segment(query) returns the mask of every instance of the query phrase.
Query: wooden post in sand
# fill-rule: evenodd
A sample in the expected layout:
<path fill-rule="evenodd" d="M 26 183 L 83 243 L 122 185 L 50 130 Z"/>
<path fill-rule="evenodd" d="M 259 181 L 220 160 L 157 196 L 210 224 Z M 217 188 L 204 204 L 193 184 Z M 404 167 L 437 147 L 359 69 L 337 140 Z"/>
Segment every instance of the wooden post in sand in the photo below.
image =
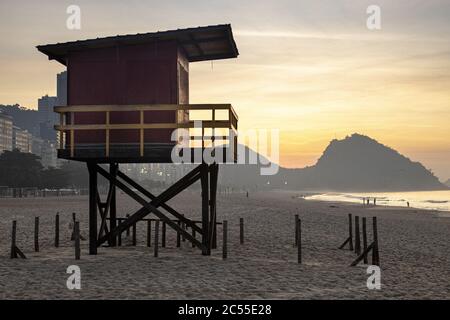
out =
<path fill-rule="evenodd" d="M 162 234 L 161 247 L 166 247 L 166 222 L 162 222 Z"/>
<path fill-rule="evenodd" d="M 377 218 L 375 217 L 373 217 L 373 245 L 374 243 L 372 254 L 372 265 L 380 266 L 379 255 L 378 239 L 377 228 Z"/>
<path fill-rule="evenodd" d="M 196 238 L 196 232 L 194 228 L 192 228 L 192 236 L 195 240 Z M 194 249 L 195 245 L 194 242 L 192 242 L 192 246 Z"/>
<path fill-rule="evenodd" d="M 240 218 L 240 244 L 244 244 L 244 219 L 242 218 Z"/>
<path fill-rule="evenodd" d="M 147 247 L 150 247 L 151 245 L 151 220 L 148 220 L 147 223 Z"/>
<path fill-rule="evenodd" d="M 223 245 L 222 256 L 223 259 L 224 261 L 227 257 L 227 221 L 225 220 L 224 219 L 222 227 L 223 229 L 223 236 L 222 247 Z"/>
<path fill-rule="evenodd" d="M 299 218 L 299 216 L 297 213 L 294 217 L 295 234 L 294 247 L 297 247 L 298 243 L 298 224 L 297 222 Z"/>
<path fill-rule="evenodd" d="M 126 230 L 126 236 L 129 237 L 130 235 L 130 230 L 129 226 Z M 127 220 L 129 218 L 129 214 L 127 214 L 126 216 Z"/>
<path fill-rule="evenodd" d="M 297 234 L 296 239 L 297 237 L 297 247 L 298 263 L 301 264 L 302 262 L 302 251 L 301 234 L 301 219 L 299 219 L 297 218 L 296 224 Z"/>
<path fill-rule="evenodd" d="M 135 246 L 136 246 L 137 242 L 136 235 L 136 224 L 135 222 L 132 226 L 132 245 Z"/>
<path fill-rule="evenodd" d="M 12 225 L 11 242 L 11 251 L 10 258 L 12 259 L 17 258 L 17 255 L 15 250 L 16 246 L 16 221 L 14 220 Z"/>
<path fill-rule="evenodd" d="M 59 213 L 57 213 L 55 219 L 55 243 L 54 243 L 56 248 L 60 247 L 59 246 Z"/>
<path fill-rule="evenodd" d="M 363 252 L 365 253 L 364 256 L 364 263 L 366 264 L 368 263 L 367 252 L 367 238 L 366 221 L 366 217 L 363 217 L 362 220 L 362 224 L 363 242 Z"/>
<path fill-rule="evenodd" d="M 74 231 L 75 249 L 75 260 L 80 260 L 80 230 L 79 223 L 77 220 L 74 224 Z"/>
<path fill-rule="evenodd" d="M 349 220 L 349 250 L 353 251 L 353 235 L 352 218 L 352 214 L 348 214 Z"/>
<path fill-rule="evenodd" d="M 359 226 L 359 216 L 355 216 L 355 253 L 358 255 L 362 254 L 361 253 L 360 233 Z"/>
<path fill-rule="evenodd" d="M 18 258 L 19 256 L 23 259 L 26 259 L 26 257 L 18 247 L 17 248 L 16 241 L 16 237 L 17 223 L 14 219 L 12 226 L 11 241 L 11 250 L 10 257 L 11 259 Z"/>
<path fill-rule="evenodd" d="M 155 231 L 154 248 L 154 257 L 158 257 L 159 236 L 159 220 L 156 220 L 155 225 Z"/>
<path fill-rule="evenodd" d="M 181 243 L 181 235 L 179 231 L 177 231 L 177 235 L 176 242 L 177 240 L 176 246 L 179 247 L 180 247 Z M 181 228 L 181 221 L 178 221 L 178 224 Z"/>
<path fill-rule="evenodd" d="M 35 252 L 39 252 L 39 217 L 35 217 L 35 221 L 34 236 L 34 248 Z"/>
<path fill-rule="evenodd" d="M 181 225 L 183 230 L 186 230 L 186 225 L 183 221 Z M 185 242 L 186 240 L 184 234 L 182 236 L 182 241 Z M 182 215 L 183 217 L 184 219 L 184 214 Z"/>

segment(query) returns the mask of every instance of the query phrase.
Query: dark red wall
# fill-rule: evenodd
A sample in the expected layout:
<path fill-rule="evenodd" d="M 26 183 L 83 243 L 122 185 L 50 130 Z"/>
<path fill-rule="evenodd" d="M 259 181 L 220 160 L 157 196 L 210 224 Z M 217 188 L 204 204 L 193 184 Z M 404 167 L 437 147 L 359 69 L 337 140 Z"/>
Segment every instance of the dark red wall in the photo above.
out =
<path fill-rule="evenodd" d="M 71 53 L 68 58 L 68 105 L 116 105 L 139 104 L 170 104 L 188 103 L 188 74 L 180 72 L 180 65 L 184 64 L 183 71 L 187 72 L 187 61 L 180 52 L 175 42 L 162 42 L 142 45 L 117 46 L 113 48 L 93 49 Z M 110 134 L 110 143 L 139 143 L 139 130 L 113 130 Z M 171 111 L 146 111 L 144 117 L 145 123 L 172 123 L 176 121 L 176 113 Z M 75 144 L 86 143 L 105 143 L 105 131 L 93 130 L 84 132 L 78 131 L 75 135 Z M 145 131 L 144 138 L 146 143 L 154 142 L 165 143 L 171 142 L 170 137 L 172 129 L 149 129 Z M 139 123 L 139 112 L 112 112 L 109 119 L 112 124 L 127 123 Z M 74 120 L 75 124 L 105 124 L 105 113 L 85 113 L 76 115 Z M 183 81 L 179 80 L 182 73 Z"/>

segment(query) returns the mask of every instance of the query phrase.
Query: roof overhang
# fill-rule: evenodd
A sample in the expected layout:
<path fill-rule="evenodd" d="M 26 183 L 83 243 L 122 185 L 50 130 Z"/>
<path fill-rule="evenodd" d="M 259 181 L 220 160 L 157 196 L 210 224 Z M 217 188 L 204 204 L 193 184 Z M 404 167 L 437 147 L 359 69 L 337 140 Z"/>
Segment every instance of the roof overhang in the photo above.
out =
<path fill-rule="evenodd" d="M 134 45 L 148 43 L 158 41 L 176 41 L 181 47 L 189 62 L 213 60 L 233 58 L 237 57 L 239 53 L 232 33 L 231 24 L 220 25 L 190 28 L 129 35 L 122 35 L 100 38 L 37 46 L 38 50 L 47 55 L 50 60 L 55 60 L 66 66 L 66 59 L 71 51 L 76 51 L 119 46 Z"/>

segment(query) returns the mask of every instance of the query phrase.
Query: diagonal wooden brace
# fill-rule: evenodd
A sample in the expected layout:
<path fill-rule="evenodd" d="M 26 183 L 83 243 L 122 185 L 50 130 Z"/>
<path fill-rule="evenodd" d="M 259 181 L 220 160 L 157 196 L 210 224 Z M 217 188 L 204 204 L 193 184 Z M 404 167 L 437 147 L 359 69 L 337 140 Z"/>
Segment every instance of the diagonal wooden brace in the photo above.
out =
<path fill-rule="evenodd" d="M 111 182 L 136 201 L 146 208 L 146 210 L 141 210 L 131 216 L 122 222 L 113 230 L 107 235 L 101 238 L 97 245 L 108 240 L 108 238 L 116 236 L 124 231 L 124 230 L 143 218 L 150 212 L 154 214 L 172 228 L 186 237 L 190 241 L 201 249 L 203 246 L 200 242 L 190 235 L 187 231 L 183 229 L 160 211 L 156 206 L 160 206 L 162 202 L 160 197 L 150 202 L 147 201 L 123 183 L 117 179 L 113 180 L 110 174 L 100 166 L 96 165 L 95 167 L 96 171 Z"/>

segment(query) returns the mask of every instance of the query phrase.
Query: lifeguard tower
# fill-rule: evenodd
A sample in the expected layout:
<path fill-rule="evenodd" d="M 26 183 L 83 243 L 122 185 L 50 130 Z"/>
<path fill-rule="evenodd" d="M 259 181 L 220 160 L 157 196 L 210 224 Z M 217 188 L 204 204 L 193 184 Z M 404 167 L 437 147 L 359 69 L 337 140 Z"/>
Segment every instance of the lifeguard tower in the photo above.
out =
<path fill-rule="evenodd" d="M 55 107 L 55 112 L 60 113 L 60 124 L 54 127 L 59 133 L 60 146 L 58 152 L 58 158 L 86 162 L 89 172 L 89 254 L 96 254 L 98 246 L 107 243 L 111 246 L 117 246 L 117 236 L 150 213 L 178 232 L 200 249 L 204 255 L 209 255 L 216 235 L 216 198 L 219 163 L 207 163 L 202 159 L 194 169 L 159 195 L 154 195 L 121 171 L 119 167 L 120 163 L 173 163 L 171 154 L 176 142 L 171 139 L 173 130 L 180 128 L 191 130 L 195 125 L 192 113 L 202 112 L 201 135 L 188 135 L 193 141 L 189 152 L 195 153 L 196 148 L 216 147 L 215 129 L 226 129 L 230 134 L 219 137 L 222 142 L 221 147 L 237 150 L 237 140 L 233 134 L 237 129 L 238 117 L 230 104 L 189 104 L 189 62 L 234 58 L 239 56 L 230 25 L 210 26 L 140 34 L 118 36 L 37 46 L 38 50 L 67 67 L 68 77 L 67 100 L 69 105 Z M 201 180 L 202 217 L 200 226 L 168 205 L 168 201 L 198 180 Z M 120 222 L 116 216 L 116 187 L 139 203 L 143 207 Z M 101 199 L 97 186 L 98 173 L 109 181 L 109 190 L 105 200 Z M 179 220 L 202 237 L 199 241 L 173 220 Z M 225 119 L 219 119 L 218 113 L 227 115 Z M 109 164 L 108 171 L 101 164 Z M 210 116 L 204 120 L 205 111 Z M 236 161 L 236 152 L 231 155 Z M 195 145 L 200 140 L 201 146 Z"/>

